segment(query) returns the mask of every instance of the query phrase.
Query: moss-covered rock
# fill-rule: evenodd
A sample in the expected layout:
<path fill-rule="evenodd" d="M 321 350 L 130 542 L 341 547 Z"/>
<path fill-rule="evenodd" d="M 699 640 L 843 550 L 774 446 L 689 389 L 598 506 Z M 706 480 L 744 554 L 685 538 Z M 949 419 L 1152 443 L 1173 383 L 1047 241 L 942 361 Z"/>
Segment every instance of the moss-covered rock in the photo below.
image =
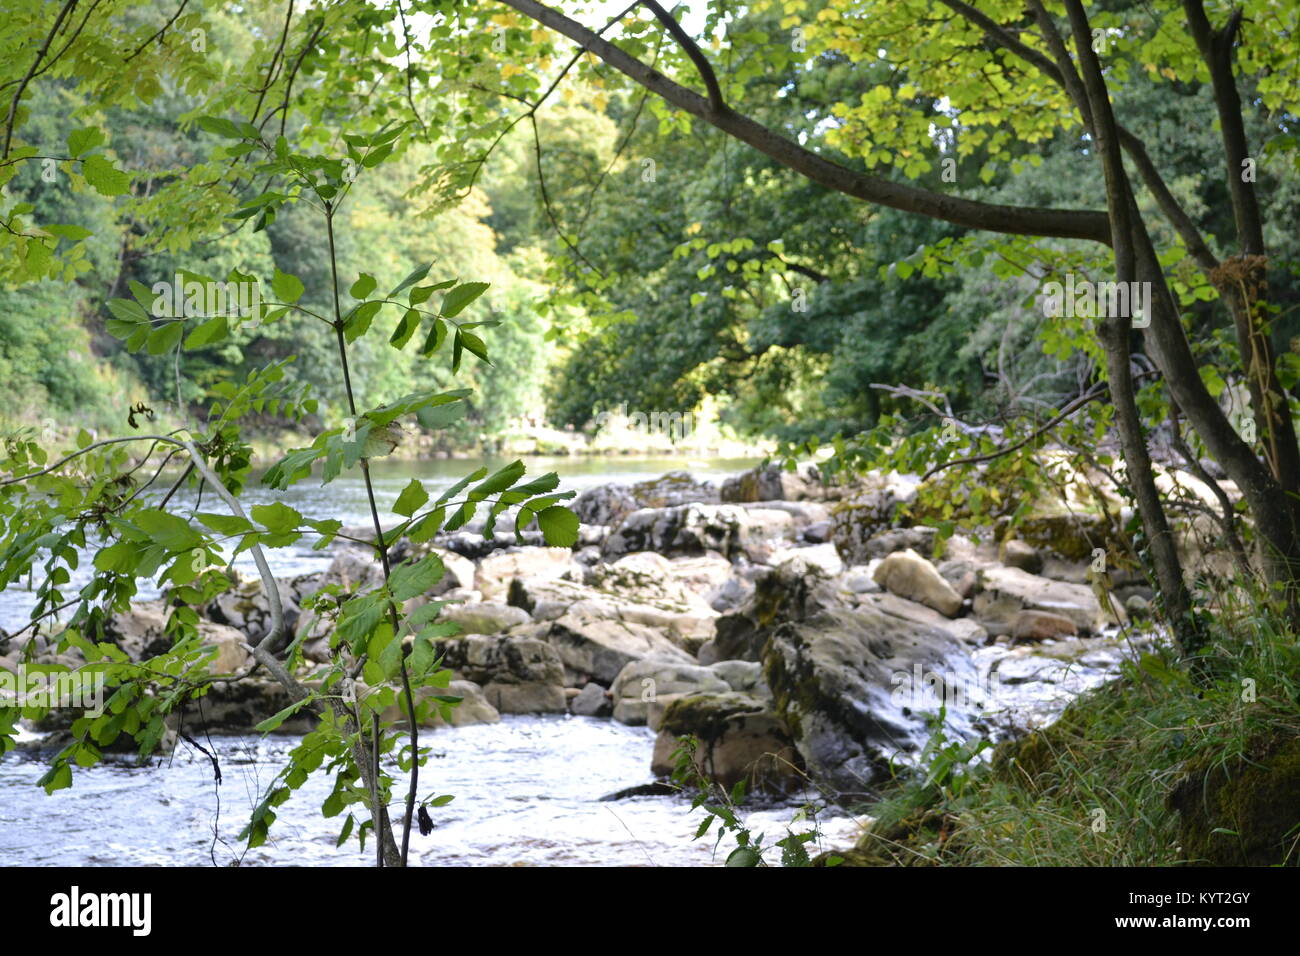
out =
<path fill-rule="evenodd" d="M 1250 740 L 1243 755 L 1224 762 L 1211 754 L 1195 760 L 1169 796 L 1168 806 L 1180 814 L 1179 831 L 1183 857 L 1193 863 L 1221 866 L 1300 866 L 1300 737 L 1272 734 Z"/>
<path fill-rule="evenodd" d="M 1034 547 L 1053 552 L 1069 560 L 1080 561 L 1089 559 L 1095 549 L 1100 548 L 1111 554 L 1127 554 L 1131 547 L 1118 532 L 1118 525 L 1113 516 L 1087 512 L 1041 511 L 1025 516 L 1016 524 L 1015 535 L 1020 541 Z M 1006 534 L 1008 522 L 1005 518 L 996 525 L 997 537 L 1002 538 Z"/>
<path fill-rule="evenodd" d="M 917 479 L 911 476 L 875 473 L 865 476 L 855 492 L 833 506 L 831 510 L 831 537 L 842 559 L 849 565 L 868 563 L 872 555 L 868 542 L 881 533 L 913 522 L 900 514 L 900 510 L 916 498 Z"/>

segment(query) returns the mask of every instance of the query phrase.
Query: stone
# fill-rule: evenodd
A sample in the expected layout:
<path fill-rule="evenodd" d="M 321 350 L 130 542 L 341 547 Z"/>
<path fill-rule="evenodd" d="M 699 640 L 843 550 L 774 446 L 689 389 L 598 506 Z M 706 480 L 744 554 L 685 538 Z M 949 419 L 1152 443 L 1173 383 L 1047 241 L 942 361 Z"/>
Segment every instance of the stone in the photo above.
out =
<path fill-rule="evenodd" d="M 812 776 L 843 795 L 866 793 L 876 781 L 888 775 L 889 762 L 900 754 L 919 752 L 929 736 L 924 717 L 910 706 L 912 698 L 904 692 L 915 673 L 940 675 L 947 685 L 978 680 L 962 642 L 948 633 L 864 608 L 825 607 L 805 620 L 776 627 L 764 655 L 765 676 L 774 696 L 776 713 L 784 720 Z M 951 725 L 958 734 L 971 731 L 967 714 L 949 713 Z"/>
<path fill-rule="evenodd" d="M 521 608 L 498 602 L 448 604 L 439 612 L 439 620 L 451 621 L 459 625 L 463 634 L 496 634 L 531 621 L 530 616 Z"/>
<path fill-rule="evenodd" d="M 1039 641 L 1067 636 L 1075 636 L 1079 631 L 1074 621 L 1062 615 L 1050 612 L 1035 610 L 1020 610 L 1011 621 L 1011 636 L 1014 641 Z"/>
<path fill-rule="evenodd" d="M 478 567 L 475 579 L 475 586 L 483 595 L 484 599 L 490 601 L 505 600 L 512 581 L 518 578 L 558 578 L 574 574 L 580 581 L 582 577 L 582 566 L 575 562 L 571 550 L 563 548 L 525 547 L 509 551 L 495 553 L 483 558 Z"/>
<path fill-rule="evenodd" d="M 257 577 L 246 578 L 236 575 L 234 586 L 219 595 L 206 606 L 204 613 L 211 621 L 238 629 L 251 644 L 260 641 L 272 628 L 272 616 L 269 601 L 261 579 Z M 286 581 L 276 581 L 281 603 L 286 633 L 294 633 L 301 612 L 293 598 L 290 584 Z M 382 581 L 382 568 L 378 580 Z"/>
<path fill-rule="evenodd" d="M 795 520 L 789 512 L 775 509 L 745 508 L 735 505 L 717 505 L 695 503 L 676 507 L 659 509 L 640 509 L 626 516 L 605 541 L 604 553 L 609 560 L 635 551 L 652 551 L 665 556 L 700 555 L 713 551 L 731 560 L 742 555 L 751 561 L 762 562 L 785 541 L 793 538 Z"/>
<path fill-rule="evenodd" d="M 201 712 L 197 706 L 190 710 L 187 719 L 188 732 L 192 734 L 200 728 L 208 732 L 254 734 L 256 725 L 289 706 L 293 702 L 286 689 L 275 681 L 254 677 L 238 681 L 213 683 L 203 699 Z M 317 719 L 308 709 L 302 709 L 284 721 L 273 733 L 296 734 L 306 733 L 314 727 Z"/>
<path fill-rule="evenodd" d="M 1145 620 L 1151 617 L 1151 605 L 1149 600 L 1142 595 L 1134 593 L 1130 595 L 1124 602 L 1125 609 L 1131 619 L 1136 620 Z"/>
<path fill-rule="evenodd" d="M 991 568 L 980 572 L 978 590 L 973 602 L 975 616 L 993 631 L 1009 633 L 1011 623 L 1017 613 L 1025 609 L 1050 612 L 1069 618 L 1081 634 L 1094 634 L 1108 625 L 1110 618 L 1103 610 L 1091 588 L 1032 575 L 1017 568 Z M 1112 611 L 1123 612 L 1112 605 Z"/>
<path fill-rule="evenodd" d="M 612 707 L 606 689 L 600 685 L 590 681 L 570 700 L 570 711 L 575 715 L 593 717 L 608 717 L 612 712 Z"/>
<path fill-rule="evenodd" d="M 832 539 L 846 564 L 868 564 L 873 557 L 866 544 L 879 533 L 895 528 L 899 523 L 897 514 L 900 507 L 914 500 L 920 483 L 919 478 L 894 472 L 886 473 L 875 472 L 863 477 L 856 488 L 831 509 Z"/>
<path fill-rule="evenodd" d="M 671 562 L 657 555 L 638 553 L 623 558 L 611 565 L 593 567 L 589 584 L 581 584 L 561 579 L 515 579 L 509 595 L 509 603 L 527 610 L 535 620 L 553 620 L 570 613 L 589 618 L 626 621 L 661 630 L 675 642 L 694 651 L 712 637 L 717 613 L 694 588 L 700 587 L 699 575 L 706 581 L 717 578 L 718 568 L 705 558 Z M 718 559 L 729 574 L 732 566 Z"/>
<path fill-rule="evenodd" d="M 620 672 L 628 663 L 652 657 L 671 662 L 693 664 L 694 659 L 659 631 L 630 621 L 612 620 L 571 613 L 554 620 L 547 638 L 570 674 L 583 676 L 583 684 L 589 679 L 606 686 L 612 685 Z"/>
<path fill-rule="evenodd" d="M 234 628 L 201 620 L 198 626 L 200 638 L 205 645 L 214 645 L 217 651 L 216 657 L 208 663 L 208 673 L 215 675 L 229 675 L 239 673 L 245 670 L 251 661 L 252 657 L 244 634 Z"/>
<path fill-rule="evenodd" d="M 679 695 L 686 694 L 729 693 L 732 687 L 710 669 L 699 665 L 664 661 L 652 658 L 629 663 L 620 671 L 611 688 L 614 719 L 628 725 L 646 724 L 648 705 L 661 694 Z"/>
<path fill-rule="evenodd" d="M 617 524 L 624 517 L 637 509 L 638 505 L 630 490 L 625 484 L 609 483 L 583 490 L 573 501 L 570 507 L 579 518 L 583 525 L 589 524 L 607 526 Z"/>
<path fill-rule="evenodd" d="M 689 695 L 678 697 L 667 706 L 660 722 L 652 757 L 652 773 L 661 777 L 669 776 L 674 770 L 673 752 L 678 748 L 680 735 L 692 735 L 700 742 L 694 758 L 696 772 L 728 789 L 745 779 L 748 790 L 787 792 L 797 788 L 802 780 L 799 756 L 782 721 L 760 701 L 742 694 L 728 693 L 717 695 Z"/>
<path fill-rule="evenodd" d="M 540 682 L 491 682 L 483 687 L 484 696 L 490 704 L 503 714 L 529 714 L 564 713 L 568 710 L 563 686 Z"/>
<path fill-rule="evenodd" d="M 863 550 L 868 559 L 882 558 L 895 552 L 909 549 L 921 554 L 933 553 L 938 529 L 922 526 L 893 529 L 875 535 L 867 541 Z"/>
<path fill-rule="evenodd" d="M 894 553 L 881 560 L 872 577 L 883 587 L 898 596 L 924 604 L 949 617 L 955 617 L 962 607 L 962 599 L 930 562 L 909 549 Z"/>
<path fill-rule="evenodd" d="M 722 501 L 739 503 L 784 500 L 793 501 L 816 497 L 819 493 L 820 481 L 816 467 L 810 464 L 797 471 L 789 471 L 779 465 L 773 464 L 766 467 L 758 466 L 725 480 L 720 487 L 720 497 Z"/>
<path fill-rule="evenodd" d="M 720 501 L 718 490 L 712 483 L 695 479 L 688 471 L 674 471 L 655 478 L 632 484 L 630 491 L 638 506 L 644 508 L 669 508 L 691 503 L 716 503 Z"/>
<path fill-rule="evenodd" d="M 767 698 L 771 696 L 762 672 L 762 665 L 758 662 L 734 660 L 712 663 L 708 668 L 734 691 L 748 694 L 758 698 Z"/>
<path fill-rule="evenodd" d="M 900 597 L 888 592 L 855 595 L 852 603 L 855 607 L 878 611 L 888 616 L 933 630 L 942 632 L 963 643 L 980 646 L 986 642 L 989 636 L 986 628 L 976 621 L 968 617 L 951 619 L 927 606 Z"/>
<path fill-rule="evenodd" d="M 524 634 L 507 633 L 494 635 L 470 635 L 439 640 L 436 647 L 444 656 L 444 665 L 454 671 L 458 678 L 470 680 L 480 685 L 487 701 L 501 713 L 563 713 L 567 710 L 564 692 L 565 678 L 563 662 L 548 641 Z"/>
<path fill-rule="evenodd" d="M 788 564 L 797 573 L 807 574 L 814 573 L 829 577 L 838 576 L 844 569 L 844 564 L 832 543 L 800 547 L 780 548 L 771 555 L 768 562 L 773 568 Z"/>
<path fill-rule="evenodd" d="M 1013 539 L 1004 543 L 1003 562 L 1010 567 L 1018 568 L 1031 574 L 1041 574 L 1044 564 L 1043 558 L 1039 551 L 1031 545 L 1017 539 Z"/>
<path fill-rule="evenodd" d="M 164 632 L 170 609 L 162 601 L 145 601 L 133 604 L 129 611 L 112 614 L 105 625 L 105 637 L 114 643 L 135 662 L 168 652 L 173 644 L 173 639 Z M 197 627 L 202 643 L 216 648 L 216 656 L 208 663 L 208 673 L 215 675 L 227 675 L 241 672 L 248 666 L 251 656 L 248 646 L 249 640 L 245 633 L 233 627 L 201 619 Z"/>
<path fill-rule="evenodd" d="M 496 723 L 500 721 L 500 713 L 488 700 L 482 688 L 474 682 L 465 680 L 451 680 L 446 688 L 427 686 L 415 688 L 416 710 L 421 727 L 463 726 Z M 381 720 L 390 721 L 401 727 L 408 726 L 404 707 L 400 702 L 385 709 L 381 716 Z M 437 702 L 426 702 L 435 695 L 461 697 L 460 703 L 448 707 L 449 719 L 444 719 Z"/>

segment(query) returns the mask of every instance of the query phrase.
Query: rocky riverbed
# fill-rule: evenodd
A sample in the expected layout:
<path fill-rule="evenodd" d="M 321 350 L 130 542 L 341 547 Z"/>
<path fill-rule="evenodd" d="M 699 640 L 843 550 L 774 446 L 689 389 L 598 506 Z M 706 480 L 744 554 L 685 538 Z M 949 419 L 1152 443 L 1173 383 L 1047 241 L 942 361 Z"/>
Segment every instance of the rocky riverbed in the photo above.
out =
<path fill-rule="evenodd" d="M 1128 618 L 1144 616 L 1149 595 L 1140 581 L 1111 580 L 1112 594 L 1089 585 L 1087 548 L 953 535 L 936 554 L 934 529 L 899 524 L 897 506 L 915 494 L 915 480 L 877 474 L 846 488 L 824 487 L 814 474 L 755 469 L 715 484 L 676 472 L 648 482 L 591 486 L 572 503 L 583 523 L 575 548 L 550 548 L 534 537 L 521 546 L 512 533 L 485 537 L 475 525 L 422 546 L 439 554 L 447 573 L 423 600 L 447 601 L 441 617 L 459 624 L 459 633 L 439 641 L 462 702 L 433 738 L 436 746 L 470 726 L 567 715 L 612 722 L 653 738 L 641 783 L 667 774 L 678 735 L 698 736 L 700 769 L 726 785 L 745 776 L 769 792 L 794 796 L 815 788 L 828 800 L 848 803 L 873 790 L 894 763 L 913 760 L 931 733 L 931 717 L 943 706 L 950 733 L 1001 739 L 1049 722 L 1079 692 L 1115 676 L 1122 661 L 1148 643 Z M 279 580 L 281 596 L 305 655 L 303 676 L 327 657 L 331 620 L 302 609 L 307 597 L 327 586 L 362 592 L 383 580 L 378 562 L 364 549 L 336 544 L 327 570 Z M 212 667 L 222 673 L 240 670 L 270 621 L 260 580 L 247 577 L 204 609 L 203 632 L 220 651 Z M 256 680 L 215 685 L 201 717 L 209 734 L 250 734 L 256 723 L 290 703 L 278 684 Z M 159 602 L 142 602 L 111 620 L 110 636 L 133 657 L 157 652 L 168 610 Z M 303 732 L 306 722 L 290 720 L 281 731 Z M 37 654 L 58 657 L 38 636 Z M 12 668 L 18 649 L 0 664 Z"/>

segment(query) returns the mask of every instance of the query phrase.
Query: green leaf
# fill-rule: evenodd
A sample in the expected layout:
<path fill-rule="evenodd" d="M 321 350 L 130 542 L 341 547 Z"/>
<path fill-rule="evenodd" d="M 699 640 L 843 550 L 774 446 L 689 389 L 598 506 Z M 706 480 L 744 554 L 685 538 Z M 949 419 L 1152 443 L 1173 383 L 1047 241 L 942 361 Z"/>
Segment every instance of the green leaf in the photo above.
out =
<path fill-rule="evenodd" d="M 280 502 L 276 502 L 266 505 L 255 505 L 250 510 L 252 518 L 273 534 L 281 534 L 289 532 L 297 528 L 303 521 L 302 515 L 294 509 Z"/>
<path fill-rule="evenodd" d="M 514 485 L 525 472 L 525 467 L 521 460 L 516 460 L 502 468 L 478 485 L 471 489 L 467 497 L 473 501 L 478 501 L 498 492 L 504 491 Z"/>
<path fill-rule="evenodd" d="M 91 149 L 105 142 L 106 138 L 104 131 L 98 127 L 88 127 L 72 131 L 67 138 L 69 153 L 73 158 L 77 158 Z"/>
<path fill-rule="evenodd" d="M 437 554 L 431 554 L 414 564 L 404 564 L 393 570 L 390 582 L 390 589 L 395 600 L 400 602 L 427 593 L 444 575 L 444 567 Z"/>
<path fill-rule="evenodd" d="M 222 535 L 231 535 L 248 533 L 257 530 L 248 519 L 233 515 L 214 513 L 199 513 L 195 516 L 201 523 Z"/>
<path fill-rule="evenodd" d="M 134 515 L 132 521 L 156 543 L 171 552 L 191 550 L 202 542 L 202 537 L 182 518 L 177 515 L 155 510 L 145 510 Z"/>
<path fill-rule="evenodd" d="M 441 319 L 435 319 L 422 347 L 420 352 L 426 357 L 431 356 L 439 349 L 445 340 L 447 329 L 446 323 Z"/>
<path fill-rule="evenodd" d="M 484 478 L 488 473 L 486 467 L 481 467 L 469 475 L 450 486 L 436 501 L 434 505 L 440 505 L 449 501 L 453 498 L 472 482 L 478 481 Z"/>
<path fill-rule="evenodd" d="M 444 296 L 441 313 L 446 318 L 454 317 L 486 291 L 490 284 L 485 282 L 467 282 L 451 290 Z"/>
<path fill-rule="evenodd" d="M 463 347 L 471 352 L 488 364 L 492 364 L 488 356 L 485 344 L 477 335 L 462 329 L 458 333 L 458 337 Z"/>
<path fill-rule="evenodd" d="M 419 423 L 422 427 L 433 430 L 445 428 L 464 417 L 469 409 L 463 401 L 454 403 L 435 406 L 428 406 L 417 411 L 416 416 Z"/>
<path fill-rule="evenodd" d="M 197 120 L 198 126 L 206 131 L 225 138 L 242 139 L 243 135 L 239 126 L 231 120 L 219 117 L 203 116 Z"/>
<path fill-rule="evenodd" d="M 390 338 L 390 344 L 400 350 L 407 345 L 420 323 L 420 315 L 413 309 L 408 309 L 399 321 Z"/>
<path fill-rule="evenodd" d="M 83 162 L 82 172 L 88 184 L 102 195 L 111 197 L 126 194 L 129 190 L 130 177 L 119 170 L 103 154 L 93 154 Z"/>
<path fill-rule="evenodd" d="M 184 348 L 188 350 L 198 348 L 215 341 L 220 341 L 228 335 L 228 322 L 226 316 L 214 316 L 194 329 L 185 340 Z"/>
<path fill-rule="evenodd" d="M 418 479 L 412 479 L 400 494 L 393 508 L 393 512 L 408 518 L 427 501 L 429 496 L 427 491 Z"/>
<path fill-rule="evenodd" d="M 728 857 L 725 864 L 728 867 L 757 867 L 761 859 L 760 855 L 753 847 L 737 847 Z"/>
<path fill-rule="evenodd" d="M 380 300 L 370 300 L 360 304 L 348 314 L 345 320 L 344 330 L 348 343 L 353 342 L 367 331 L 376 314 L 381 310 L 384 303 Z"/>
<path fill-rule="evenodd" d="M 268 733 L 282 725 L 287 719 L 298 711 L 312 702 L 315 696 L 309 696 L 288 706 L 265 720 L 255 725 L 255 729 L 261 733 Z"/>
<path fill-rule="evenodd" d="M 365 273 L 361 273 L 359 278 L 353 284 L 350 289 L 350 295 L 356 299 L 364 299 L 368 297 L 370 293 L 374 291 L 377 286 L 377 280 L 372 276 Z"/>
<path fill-rule="evenodd" d="M 294 303 L 300 298 L 305 290 L 303 283 L 294 275 L 282 272 L 276 267 L 271 285 L 273 291 L 279 300 L 285 303 Z"/>
<path fill-rule="evenodd" d="M 73 224 L 51 224 L 42 227 L 45 231 L 53 235 L 73 241 L 79 241 L 93 235 L 92 231 L 84 227 Z"/>
<path fill-rule="evenodd" d="M 423 280 L 431 269 L 432 263 L 414 270 L 401 282 L 390 291 L 387 298 L 393 298 L 404 290 Z"/>
<path fill-rule="evenodd" d="M 579 519 L 575 513 L 565 507 L 556 505 L 547 508 L 536 515 L 538 524 L 548 545 L 555 547 L 572 547 L 578 540 Z"/>
<path fill-rule="evenodd" d="M 147 337 L 147 351 L 152 355 L 162 355 L 172 350 L 180 343 L 184 330 L 184 321 L 173 321 L 160 326 L 152 331 Z"/>

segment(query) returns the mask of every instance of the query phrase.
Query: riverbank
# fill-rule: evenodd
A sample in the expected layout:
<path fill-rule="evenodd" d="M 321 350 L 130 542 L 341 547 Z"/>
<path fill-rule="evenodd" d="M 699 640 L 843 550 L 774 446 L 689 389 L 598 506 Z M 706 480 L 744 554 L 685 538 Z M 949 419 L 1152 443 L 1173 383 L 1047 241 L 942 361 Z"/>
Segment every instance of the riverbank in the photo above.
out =
<path fill-rule="evenodd" d="M 1115 568 L 1102 584 L 1091 575 L 1094 526 L 1083 519 L 1072 535 L 1056 521 L 1050 544 L 1033 545 L 1017 536 L 950 535 L 907 520 L 918 482 L 903 475 L 869 475 L 846 486 L 823 485 L 813 471 L 752 470 L 713 481 L 677 472 L 644 482 L 590 482 L 572 504 L 583 524 L 574 548 L 547 548 L 537 535 L 484 534 L 475 524 L 394 557 L 437 553 L 446 571 L 435 587 L 414 602 L 447 601 L 441 616 L 460 628 L 438 642 L 462 703 L 451 711 L 449 728 L 433 715 L 431 772 L 441 791 L 445 764 L 464 739 L 494 739 L 525 766 L 498 769 L 531 782 L 525 795 L 486 765 L 472 788 L 496 787 L 514 794 L 492 823 L 502 835 L 496 863 L 528 858 L 542 820 L 528 814 L 555 798 L 543 776 L 568 772 L 585 781 L 581 804 L 563 812 L 576 829 L 545 844 L 562 856 L 566 839 L 619 810 L 599 797 L 667 777 L 680 736 L 698 739 L 697 769 L 726 787 L 743 778 L 785 816 L 764 821 L 779 834 L 800 802 L 847 808 L 829 833 L 851 862 L 898 863 L 893 855 L 871 855 L 872 841 L 903 845 L 916 860 L 929 840 L 941 862 L 958 819 L 971 847 L 982 817 L 967 803 L 958 811 L 948 802 L 1002 785 L 998 840 L 1017 834 L 1032 848 L 1036 837 L 1013 820 L 1025 802 L 1007 790 L 1006 766 L 1036 782 L 1050 770 L 1014 756 L 1073 725 L 1053 721 L 1083 693 L 1106 694 L 1139 676 L 1176 685 L 1159 630 L 1150 623 L 1150 590 L 1140 576 Z M 309 608 L 308 596 L 326 587 L 365 592 L 383 579 L 372 553 L 336 544 L 317 567 L 280 578 L 279 587 L 301 654 L 290 662 L 305 681 L 328 659 L 332 619 Z M 260 582 L 249 577 L 199 611 L 222 673 L 240 670 L 270 620 Z M 253 725 L 290 703 L 279 684 L 257 680 L 215 685 L 188 731 L 254 737 Z M 109 638 L 132 657 L 146 656 L 162 642 L 168 608 L 146 600 L 111 621 Z M 1074 761 L 1076 814 L 1087 826 L 1092 819 L 1080 799 L 1096 768 L 1119 766 L 1100 754 Z M 1141 707 L 1086 725 L 1147 742 Z M 601 748 L 615 740 L 621 757 L 599 760 L 619 772 L 605 777 L 572 748 Z M 693 833 L 688 806 L 680 797 L 645 795 L 632 798 L 679 814 Z M 1169 793 L 1196 770 L 1179 755 L 1166 764 Z M 77 661 L 38 638 L 36 657 L 75 668 Z M 998 760 L 962 751 L 980 738 L 1001 744 Z M 946 773 L 922 787 L 905 768 L 928 769 L 946 763 Z M 562 752 L 542 755 L 516 735 L 548 740 Z M 1241 736 L 1243 759 L 1258 753 L 1258 733 Z M 1163 827 L 1194 812 L 1172 806 L 1162 811 Z M 283 752 L 273 736 L 257 744 L 269 758 Z M 310 725 L 295 717 L 280 729 L 299 734 Z M 947 742 L 936 740 L 935 715 L 942 713 Z M 988 846 L 971 861 L 998 862 Z M 864 838 L 855 819 L 878 821 Z"/>

